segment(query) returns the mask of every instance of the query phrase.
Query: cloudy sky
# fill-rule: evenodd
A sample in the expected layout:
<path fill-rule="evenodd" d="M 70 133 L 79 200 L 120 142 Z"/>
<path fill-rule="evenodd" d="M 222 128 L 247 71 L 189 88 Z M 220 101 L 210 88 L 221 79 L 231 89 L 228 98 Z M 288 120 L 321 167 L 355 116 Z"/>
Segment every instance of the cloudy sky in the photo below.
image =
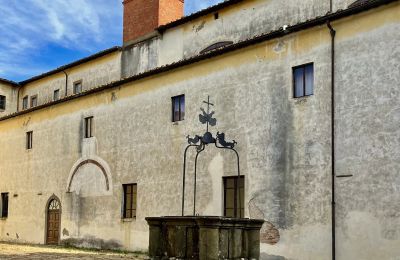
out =
<path fill-rule="evenodd" d="M 121 45 L 122 33 L 122 0 L 0 0 L 0 77 L 16 81 L 20 81 L 42 73 L 81 58 L 116 45 Z M 224 0 L 185 0 L 185 15 L 192 13 Z"/>

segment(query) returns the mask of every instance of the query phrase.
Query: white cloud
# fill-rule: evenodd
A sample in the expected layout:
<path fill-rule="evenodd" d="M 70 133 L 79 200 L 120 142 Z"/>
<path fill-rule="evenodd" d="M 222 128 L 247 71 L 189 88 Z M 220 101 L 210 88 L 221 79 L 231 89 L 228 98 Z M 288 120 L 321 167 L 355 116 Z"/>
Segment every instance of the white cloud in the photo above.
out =
<path fill-rule="evenodd" d="M 117 45 L 121 45 L 122 31 L 122 0 L 14 0 L 0 0 L 0 77 L 17 80 L 22 80 L 49 70 L 66 63 L 66 61 L 55 61 L 50 64 L 42 61 L 49 60 L 49 53 L 54 46 L 86 55 Z M 223 0 L 185 0 L 185 13 L 188 14 L 218 3 Z"/>
<path fill-rule="evenodd" d="M 109 48 L 116 44 L 120 44 L 122 27 L 122 0 L 20 0 L 16 1 L 0 0 L 0 77 L 10 78 L 24 76 L 28 77 L 35 74 L 38 70 L 43 72 L 49 68 L 38 68 L 32 62 L 32 58 L 39 56 L 43 48 L 47 46 L 56 46 L 80 52 L 92 53 L 102 49 Z"/>

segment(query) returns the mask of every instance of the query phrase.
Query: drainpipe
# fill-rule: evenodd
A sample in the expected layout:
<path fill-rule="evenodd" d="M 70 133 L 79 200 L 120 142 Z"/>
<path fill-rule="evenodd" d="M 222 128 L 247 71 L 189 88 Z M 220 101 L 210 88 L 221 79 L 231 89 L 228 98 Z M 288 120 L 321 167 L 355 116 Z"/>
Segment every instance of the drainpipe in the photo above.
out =
<path fill-rule="evenodd" d="M 19 101 L 20 94 L 20 90 L 21 90 L 23 86 L 21 85 L 19 85 L 17 93 L 17 110 L 15 111 L 19 112 L 19 105 L 20 99 Z"/>
<path fill-rule="evenodd" d="M 67 96 L 68 90 L 68 75 L 65 70 L 62 70 L 62 71 L 65 75 L 65 98 Z"/>
<path fill-rule="evenodd" d="M 335 83 L 335 72 L 334 68 L 335 62 L 335 38 L 336 32 L 331 25 L 329 20 L 327 26 L 330 32 L 331 38 L 331 143 L 332 141 L 331 150 L 331 185 L 332 199 L 331 204 L 332 210 L 331 208 L 332 238 L 332 260 L 336 260 L 336 222 L 335 215 L 336 211 L 335 206 Z"/>

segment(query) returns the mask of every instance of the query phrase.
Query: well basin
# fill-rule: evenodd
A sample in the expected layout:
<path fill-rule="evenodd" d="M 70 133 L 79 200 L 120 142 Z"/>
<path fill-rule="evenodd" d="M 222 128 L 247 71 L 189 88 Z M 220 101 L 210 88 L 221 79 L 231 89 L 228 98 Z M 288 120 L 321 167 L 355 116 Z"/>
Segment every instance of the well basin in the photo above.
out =
<path fill-rule="evenodd" d="M 150 226 L 149 243 L 149 255 L 151 259 L 168 259 L 172 258 L 179 259 L 248 259 L 259 259 L 260 251 L 260 230 L 264 220 L 255 219 L 237 218 L 231 218 L 212 216 L 186 216 L 182 217 L 168 216 L 166 217 L 147 217 L 146 220 Z"/>

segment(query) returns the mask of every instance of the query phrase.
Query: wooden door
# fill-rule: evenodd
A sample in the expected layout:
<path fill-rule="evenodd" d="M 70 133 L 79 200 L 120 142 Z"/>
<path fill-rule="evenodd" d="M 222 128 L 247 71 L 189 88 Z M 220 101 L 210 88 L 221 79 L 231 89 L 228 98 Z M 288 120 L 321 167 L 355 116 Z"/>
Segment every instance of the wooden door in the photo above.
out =
<path fill-rule="evenodd" d="M 47 230 L 46 235 L 47 233 L 46 240 L 47 244 L 58 244 L 59 242 L 60 230 L 60 222 L 61 218 L 60 213 L 61 213 L 60 208 L 60 204 L 58 200 L 54 199 L 49 203 L 49 204 L 47 212 Z"/>

